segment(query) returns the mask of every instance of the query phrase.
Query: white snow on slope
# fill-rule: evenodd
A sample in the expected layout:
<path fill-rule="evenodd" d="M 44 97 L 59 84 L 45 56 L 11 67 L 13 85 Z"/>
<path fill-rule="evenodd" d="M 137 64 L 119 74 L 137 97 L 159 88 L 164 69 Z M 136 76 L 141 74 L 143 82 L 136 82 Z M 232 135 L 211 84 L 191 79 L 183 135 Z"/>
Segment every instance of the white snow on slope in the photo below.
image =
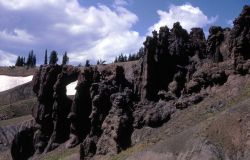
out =
<path fill-rule="evenodd" d="M 1 92 L 11 89 L 15 87 L 26 83 L 31 81 L 33 77 L 33 75 L 25 77 L 16 77 L 12 76 L 0 75 L 0 92 Z M 66 87 L 67 89 L 67 95 L 75 95 L 76 92 L 75 88 L 77 84 L 77 81 L 71 83 Z"/>
<path fill-rule="evenodd" d="M 10 76 L 0 75 L 0 92 L 7 90 L 8 90 L 15 87 L 23 84 L 28 82 L 32 80 L 33 76 L 31 75 L 32 76 L 22 77 L 16 77 Z"/>
<path fill-rule="evenodd" d="M 74 81 L 76 82 L 73 82 L 68 85 L 67 84 L 66 90 L 67 88 L 67 95 L 75 95 L 76 91 L 75 88 L 77 84 L 78 81 Z"/>

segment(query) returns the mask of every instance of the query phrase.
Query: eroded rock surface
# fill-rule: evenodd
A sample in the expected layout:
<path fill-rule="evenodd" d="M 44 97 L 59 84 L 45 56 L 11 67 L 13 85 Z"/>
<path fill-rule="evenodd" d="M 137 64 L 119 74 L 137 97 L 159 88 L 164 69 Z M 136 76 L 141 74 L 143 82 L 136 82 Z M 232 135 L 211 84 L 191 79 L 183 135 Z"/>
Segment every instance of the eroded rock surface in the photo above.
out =
<path fill-rule="evenodd" d="M 231 29 L 214 26 L 210 28 L 207 41 L 201 28 L 193 28 L 189 34 L 178 22 L 174 24 L 172 30 L 166 26 L 160 28 L 159 32 L 153 30 L 152 37 L 149 35 L 144 43 L 144 57 L 138 61 L 135 67 L 126 67 L 111 65 L 105 69 L 88 67 L 81 71 L 78 67 L 53 65 L 41 66 L 33 80 L 33 89 L 38 99 L 38 105 L 34 107 L 33 112 L 36 123 L 33 139 L 34 151 L 36 154 L 50 151 L 67 140 L 66 146 L 70 148 L 80 144 L 80 157 L 85 160 L 97 155 L 111 155 L 116 154 L 131 146 L 131 135 L 135 129 L 140 129 L 144 127 L 156 128 L 161 126 L 170 120 L 172 115 L 192 106 L 200 103 L 213 94 L 213 89 L 226 84 L 229 78 L 233 75 L 242 76 L 250 73 L 250 47 L 250 40 L 249 36 L 250 26 L 250 6 L 245 6 L 241 14 L 234 22 L 234 27 Z M 66 85 L 76 80 L 78 78 L 78 83 L 76 89 L 76 94 L 72 100 L 66 96 Z M 129 78 L 125 76 L 128 71 Z"/>

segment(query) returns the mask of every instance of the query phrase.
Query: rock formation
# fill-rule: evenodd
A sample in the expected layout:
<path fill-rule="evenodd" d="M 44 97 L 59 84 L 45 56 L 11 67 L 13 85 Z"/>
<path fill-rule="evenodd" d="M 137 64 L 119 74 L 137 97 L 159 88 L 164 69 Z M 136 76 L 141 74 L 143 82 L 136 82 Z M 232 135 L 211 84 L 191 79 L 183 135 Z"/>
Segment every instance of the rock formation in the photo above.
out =
<path fill-rule="evenodd" d="M 241 14 L 234 22 L 234 27 L 231 29 L 214 26 L 209 29 L 209 35 L 206 41 L 202 28 L 193 28 L 190 33 L 181 27 L 180 23 L 176 22 L 171 30 L 166 26 L 160 28 L 159 32 L 155 31 L 152 32 L 152 37 L 148 36 L 144 44 L 144 57 L 137 62 L 136 71 L 132 72 L 132 79 L 130 82 L 125 75 L 127 71 L 121 66 L 115 66 L 115 69 L 108 69 L 100 71 L 98 67 L 94 68 L 88 67 L 81 71 L 78 67 L 67 66 L 51 65 L 41 66 L 33 80 L 33 89 L 38 101 L 38 105 L 33 108 L 33 115 L 36 121 L 34 128 L 35 132 L 27 135 L 29 137 L 33 135 L 33 147 L 36 154 L 50 151 L 67 140 L 66 146 L 70 148 L 80 144 L 80 151 L 81 159 L 88 159 L 96 155 L 116 154 L 131 146 L 131 136 L 133 130 L 146 126 L 154 128 L 158 127 L 167 122 L 176 111 L 185 109 L 204 100 L 210 93 L 209 89 L 214 86 L 219 86 L 227 82 L 229 76 L 233 74 L 250 74 L 250 7 L 246 5 Z M 78 79 L 75 96 L 72 100 L 66 96 L 66 87 L 70 82 L 74 81 Z M 13 157 L 23 154 L 16 152 L 20 148 L 23 136 L 18 136 L 24 133 L 20 132 L 13 143 Z M 32 155 L 33 151 L 29 154 L 23 153 L 26 157 Z"/>
<path fill-rule="evenodd" d="M 54 92 L 54 85 L 57 81 L 57 77 L 60 73 L 62 71 L 62 67 L 58 65 L 47 65 L 49 66 L 40 67 L 39 71 L 37 73 L 34 77 L 33 82 L 34 83 L 33 90 L 37 96 L 38 102 L 37 106 L 34 107 L 33 111 L 33 115 L 35 119 L 37 124 L 36 127 L 39 129 L 35 132 L 34 137 L 34 142 L 36 153 L 42 153 L 46 147 L 47 145 L 54 128 L 53 125 L 52 110 L 53 112 L 54 96 L 53 98 Z"/>
<path fill-rule="evenodd" d="M 74 82 L 77 78 L 80 71 L 78 69 L 71 66 L 65 66 L 62 68 L 62 72 L 58 75 L 57 80 L 54 85 L 54 93 L 53 95 L 54 101 L 52 113 L 53 125 L 53 132 L 50 138 L 46 151 L 47 152 L 53 149 L 59 145 L 67 140 L 68 140 L 70 131 L 70 122 L 68 118 L 68 114 L 69 114 L 72 103 L 72 101 L 66 94 L 66 86 L 72 82 Z"/>
<path fill-rule="evenodd" d="M 12 143 L 11 150 L 12 159 L 15 160 L 26 160 L 31 156 L 32 156 L 35 150 L 34 149 L 33 140 L 33 136 L 34 132 L 33 128 L 24 128 L 24 129 L 16 134 Z"/>
<path fill-rule="evenodd" d="M 91 118 L 91 128 L 89 133 L 81 145 L 81 159 L 86 159 L 93 156 L 95 154 L 104 154 L 108 152 L 108 150 L 103 150 L 104 145 L 105 143 L 106 148 L 113 147 L 112 153 L 118 153 L 121 149 L 116 147 L 120 145 L 123 150 L 130 145 L 125 145 L 121 138 L 121 137 L 125 138 L 121 132 L 121 130 L 126 129 L 131 129 L 132 127 L 131 112 L 129 115 L 128 111 L 132 104 L 134 97 L 133 92 L 130 88 L 132 87 L 130 83 L 126 80 L 124 73 L 124 69 L 118 65 L 115 70 L 115 75 L 109 79 L 103 80 L 98 83 L 93 83 L 90 90 L 92 101 L 92 111 L 89 117 Z M 119 138 L 109 144 L 109 139 L 113 139 L 114 137 Z M 106 126 L 112 122 L 114 126 L 110 128 Z M 131 119 L 126 119 L 128 115 Z M 115 99 L 117 95 L 117 101 Z M 122 114 L 126 114 L 123 117 Z M 129 134 L 133 133 L 131 131 Z M 112 132 L 114 134 L 109 134 Z M 128 133 L 129 131 L 125 132 Z M 118 116 L 118 118 L 115 117 Z"/>

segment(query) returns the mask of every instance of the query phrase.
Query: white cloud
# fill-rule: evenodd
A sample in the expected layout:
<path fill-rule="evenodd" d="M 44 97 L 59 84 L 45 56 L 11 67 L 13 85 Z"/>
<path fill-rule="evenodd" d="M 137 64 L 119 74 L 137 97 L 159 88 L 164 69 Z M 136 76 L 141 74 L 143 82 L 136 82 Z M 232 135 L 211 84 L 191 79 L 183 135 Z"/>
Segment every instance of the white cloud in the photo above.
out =
<path fill-rule="evenodd" d="M 123 7 L 126 1 L 116 1 L 117 5 L 110 7 L 103 5 L 85 7 L 81 6 L 77 0 L 45 0 L 41 1 L 27 0 L 14 0 L 8 1 L 4 0 L 0 0 L 0 48 L 4 50 L 9 50 L 15 48 L 17 54 L 18 53 L 34 49 L 36 54 L 41 53 L 36 57 L 40 57 L 42 62 L 43 55 L 46 48 L 50 50 L 54 49 L 61 53 L 67 51 L 70 58 L 70 62 L 74 62 L 75 64 L 84 63 L 86 59 L 96 60 L 101 58 L 109 61 L 113 60 L 116 55 L 121 53 L 129 53 L 138 51 L 138 50 L 142 44 L 143 38 L 137 32 L 132 29 L 133 25 L 138 22 L 138 17 L 133 13 Z"/>
<path fill-rule="evenodd" d="M 229 27 L 233 27 L 233 20 L 228 20 L 226 21 L 229 26 Z"/>
<path fill-rule="evenodd" d="M 114 0 L 114 4 L 120 6 L 128 5 L 128 2 L 125 0 Z"/>
<path fill-rule="evenodd" d="M 160 27 L 163 26 L 167 25 L 170 29 L 171 27 L 172 29 L 173 23 L 178 22 L 182 25 L 182 27 L 189 31 L 190 31 L 191 28 L 196 27 L 204 27 L 208 25 L 212 24 L 216 21 L 218 17 L 217 16 L 209 18 L 201 11 L 199 7 L 195 7 L 190 4 L 186 3 L 188 4 L 181 5 L 179 6 L 171 5 L 168 11 L 166 11 L 158 10 L 157 12 L 160 18 L 160 20 L 155 24 L 149 28 L 149 32 L 151 33 L 151 31 L 155 30 L 159 30 Z"/>
<path fill-rule="evenodd" d="M 18 29 L 14 29 L 12 33 L 5 30 L 1 31 L 0 32 L 0 37 L 3 39 L 10 41 L 14 41 L 22 43 L 29 43 L 33 42 L 35 38 L 24 30 Z"/>
<path fill-rule="evenodd" d="M 17 58 L 17 56 L 13 54 L 6 52 L 2 50 L 0 50 L 0 66 L 10 66 L 14 64 Z"/>
<path fill-rule="evenodd" d="M 36 9 L 41 7 L 42 6 L 46 6 L 50 5 L 54 6 L 58 4 L 58 5 L 60 4 L 61 5 L 62 3 L 58 3 L 58 1 L 56 0 L 42 0 L 38 1 L 24 0 L 11 0 L 5 1 L 7 0 L 2 0 L 0 1 L 0 5 L 1 5 L 6 8 L 10 10 L 21 10 L 29 8 L 30 9 Z"/>

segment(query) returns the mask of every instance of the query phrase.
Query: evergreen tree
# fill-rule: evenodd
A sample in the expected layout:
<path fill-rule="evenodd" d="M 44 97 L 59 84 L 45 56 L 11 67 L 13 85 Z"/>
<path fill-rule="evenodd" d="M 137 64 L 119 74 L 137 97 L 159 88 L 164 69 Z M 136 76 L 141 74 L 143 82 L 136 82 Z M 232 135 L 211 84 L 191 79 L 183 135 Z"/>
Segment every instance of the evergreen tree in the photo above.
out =
<path fill-rule="evenodd" d="M 27 65 L 26 64 L 25 57 L 23 57 L 23 66 Z"/>
<path fill-rule="evenodd" d="M 97 61 L 97 65 L 103 64 L 107 63 L 105 62 L 107 61 L 100 59 L 98 60 Z"/>
<path fill-rule="evenodd" d="M 45 53 L 44 64 L 49 64 L 47 63 L 48 59 L 47 54 L 47 50 L 46 48 Z"/>
<path fill-rule="evenodd" d="M 15 66 L 20 66 L 21 59 L 19 55 L 18 58 L 17 58 Z"/>
<path fill-rule="evenodd" d="M 85 65 L 85 67 L 89 67 L 90 65 L 90 61 L 88 60 L 86 60 Z"/>
<path fill-rule="evenodd" d="M 32 67 L 35 67 L 36 65 L 36 55 L 34 53 L 33 58 L 33 63 Z"/>
<path fill-rule="evenodd" d="M 69 60 L 69 56 L 68 58 L 67 53 L 66 51 L 63 56 L 62 63 L 62 65 L 64 65 L 68 64 Z"/>
<path fill-rule="evenodd" d="M 30 67 L 32 62 L 30 61 L 32 61 L 31 56 L 31 52 L 29 52 L 26 65 L 28 66 L 26 67 Z"/>
<path fill-rule="evenodd" d="M 34 50 L 31 50 L 28 55 L 28 56 L 26 64 L 27 67 L 35 67 L 36 63 L 36 57 L 33 51 Z M 25 58 L 23 57 L 21 61 L 24 66 L 25 63 Z"/>
<path fill-rule="evenodd" d="M 49 64 L 56 64 L 58 60 L 58 58 L 57 54 L 58 56 L 57 52 L 53 50 L 50 55 L 50 59 Z"/>
<path fill-rule="evenodd" d="M 144 48 L 142 48 L 144 47 L 140 48 L 138 52 L 134 54 L 129 54 L 128 58 L 126 55 L 123 55 L 122 52 L 119 56 L 115 57 L 114 63 L 121 62 L 133 61 L 138 60 L 142 57 L 143 57 L 144 53 Z"/>
<path fill-rule="evenodd" d="M 25 57 L 21 57 L 20 60 L 20 66 L 24 66 L 25 64 Z"/>

